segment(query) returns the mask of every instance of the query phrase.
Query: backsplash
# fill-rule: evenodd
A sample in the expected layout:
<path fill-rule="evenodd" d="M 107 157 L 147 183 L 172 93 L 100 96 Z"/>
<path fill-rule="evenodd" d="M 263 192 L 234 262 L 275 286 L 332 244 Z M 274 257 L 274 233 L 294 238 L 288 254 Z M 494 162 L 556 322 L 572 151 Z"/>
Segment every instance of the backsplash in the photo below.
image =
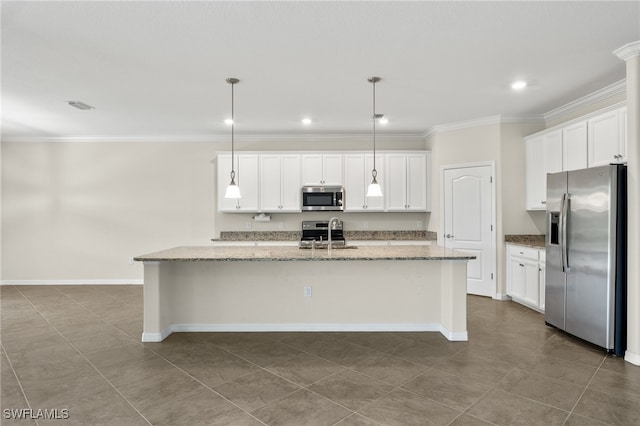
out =
<path fill-rule="evenodd" d="M 436 232 L 421 230 L 411 230 L 407 231 L 344 231 L 345 239 L 354 241 L 371 240 L 437 240 Z M 220 231 L 220 239 L 213 239 L 213 241 L 298 241 L 301 237 L 301 231 Z"/>

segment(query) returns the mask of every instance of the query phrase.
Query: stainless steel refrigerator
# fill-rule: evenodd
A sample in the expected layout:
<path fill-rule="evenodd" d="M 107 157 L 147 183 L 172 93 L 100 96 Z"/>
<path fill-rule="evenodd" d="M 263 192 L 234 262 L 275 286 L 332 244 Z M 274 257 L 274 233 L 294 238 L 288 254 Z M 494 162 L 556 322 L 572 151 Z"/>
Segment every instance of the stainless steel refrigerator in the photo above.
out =
<path fill-rule="evenodd" d="M 613 352 L 619 356 L 624 354 L 626 342 L 626 167 L 618 164 L 547 175 L 547 217 L 545 295 L 545 322 L 589 342 Z"/>

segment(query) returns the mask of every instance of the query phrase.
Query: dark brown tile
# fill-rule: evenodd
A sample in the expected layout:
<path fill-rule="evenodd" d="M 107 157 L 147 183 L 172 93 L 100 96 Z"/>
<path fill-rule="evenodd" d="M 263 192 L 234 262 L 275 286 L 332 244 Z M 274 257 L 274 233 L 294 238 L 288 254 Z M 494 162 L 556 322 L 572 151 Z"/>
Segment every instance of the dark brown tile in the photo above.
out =
<path fill-rule="evenodd" d="M 308 386 L 328 376 L 336 373 L 344 369 L 344 367 L 329 361 L 307 353 L 301 353 L 292 358 L 278 363 L 268 367 L 268 370 L 279 376 L 285 378 L 302 386 Z"/>
<path fill-rule="evenodd" d="M 496 385 L 497 388 L 543 403 L 568 411 L 570 411 L 578 400 L 582 393 L 584 388 L 567 382 L 559 381 L 543 376 L 518 369 L 512 371 Z"/>
<path fill-rule="evenodd" d="M 221 350 L 219 352 L 215 352 L 203 354 L 192 354 L 188 357 L 184 357 L 172 362 L 200 381 L 209 386 L 214 387 L 254 372 L 258 370 L 257 366 L 233 355 Z"/>
<path fill-rule="evenodd" d="M 550 425 L 562 425 L 570 413 L 500 390 L 492 390 L 466 412 L 466 413 L 498 425 L 520 425 L 524 426 L 537 425 L 543 426 Z"/>
<path fill-rule="evenodd" d="M 434 369 L 431 369 L 402 386 L 403 389 L 419 394 L 438 403 L 461 411 L 467 409 L 488 391 L 490 387 L 478 382 Z"/>
<path fill-rule="evenodd" d="M 278 341 L 287 345 L 303 351 L 310 352 L 316 354 L 328 348 L 339 346 L 343 344 L 343 341 L 334 337 L 321 333 L 291 333 L 286 337 L 282 338 Z"/>
<path fill-rule="evenodd" d="M 637 400 L 632 400 L 614 396 L 589 389 L 587 389 L 574 409 L 574 413 L 586 417 L 600 421 L 608 424 L 621 425 L 636 425 L 640 424 L 640 405 Z"/>
<path fill-rule="evenodd" d="M 372 357 L 376 354 L 376 352 L 362 346 L 349 343 L 350 342 L 343 341 L 339 344 L 331 345 L 323 350 L 319 350 L 315 354 L 320 357 L 343 366 L 352 366 Z"/>
<path fill-rule="evenodd" d="M 567 361 L 547 355 L 543 355 L 540 359 L 530 365 L 525 366 L 521 368 L 527 371 L 548 377 L 554 379 L 568 382 L 580 386 L 586 386 L 596 372 L 596 368 L 589 366 L 575 363 Z"/>
<path fill-rule="evenodd" d="M 415 363 L 428 367 L 435 365 L 450 357 L 455 353 L 446 348 L 438 347 L 416 341 L 409 342 L 400 344 L 389 350 L 386 353 L 406 360 Z"/>
<path fill-rule="evenodd" d="M 500 358 L 492 358 L 477 356 L 469 353 L 465 351 L 444 360 L 435 366 L 436 369 L 464 378 L 469 379 L 489 385 L 493 385 L 502 378 L 514 368 L 513 364 Z"/>
<path fill-rule="evenodd" d="M 280 425 L 313 426 L 320 426 L 325 425 L 330 426 L 349 415 L 350 411 L 326 399 L 306 390 L 300 390 L 286 397 L 271 403 L 254 411 L 251 413 L 266 424 L 276 426 Z"/>
<path fill-rule="evenodd" d="M 461 413 L 459 411 L 439 405 L 420 396 L 401 390 L 395 390 L 369 405 L 360 411 L 361 414 L 382 424 L 392 426 L 402 426 L 447 425 Z"/>
<path fill-rule="evenodd" d="M 355 411 L 374 401 L 392 390 L 393 386 L 387 384 L 352 371 L 348 370 L 344 370 L 321 381 L 309 387 L 310 390 L 326 397 L 335 402 Z"/>
<path fill-rule="evenodd" d="M 452 422 L 449 426 L 489 426 L 493 424 L 473 416 L 466 414 L 462 414 Z"/>
<path fill-rule="evenodd" d="M 564 335 L 555 334 L 547 343 L 542 346 L 542 353 L 551 356 L 571 362 L 576 362 L 598 368 L 607 354 L 603 350 L 586 344 L 577 342 Z"/>
<path fill-rule="evenodd" d="M 589 384 L 589 388 L 595 390 L 619 396 L 628 399 L 636 400 L 640 403 L 640 368 L 633 369 L 629 368 L 623 372 L 618 372 L 602 368 L 600 368 L 596 373 L 593 379 Z"/>
<path fill-rule="evenodd" d="M 147 418 L 153 425 L 182 426 L 210 425 L 247 426 L 256 426 L 262 424 L 251 416 L 208 389 L 205 389 L 193 395 L 186 400 L 175 400 L 163 405 L 153 408 L 146 413 Z"/>
<path fill-rule="evenodd" d="M 380 426 L 379 423 L 358 414 L 354 414 L 335 424 L 335 426 Z"/>
<path fill-rule="evenodd" d="M 370 358 L 352 367 L 352 369 L 363 374 L 393 385 L 398 386 L 408 381 L 427 369 L 428 367 L 386 354 L 380 353 L 376 353 Z"/>
<path fill-rule="evenodd" d="M 270 373 L 264 370 L 260 370 L 256 372 L 249 374 L 227 383 L 214 387 L 214 390 L 222 395 L 229 400 L 243 409 L 250 411 L 260 408 L 275 400 L 282 398 L 300 389 L 300 387 Z"/>
<path fill-rule="evenodd" d="M 297 355 L 303 353 L 298 350 L 272 340 L 267 340 L 262 342 L 257 343 L 249 348 L 233 351 L 234 355 L 256 364 L 262 367 L 267 367 L 277 363 L 285 361 L 292 358 Z"/>
<path fill-rule="evenodd" d="M 392 348 L 402 343 L 406 343 L 409 340 L 394 333 L 376 332 L 351 332 L 336 334 L 336 337 L 347 341 L 351 343 L 363 346 L 374 350 L 383 352 Z"/>
<path fill-rule="evenodd" d="M 607 424 L 598 421 L 575 414 L 571 414 L 565 422 L 563 426 L 601 426 Z"/>

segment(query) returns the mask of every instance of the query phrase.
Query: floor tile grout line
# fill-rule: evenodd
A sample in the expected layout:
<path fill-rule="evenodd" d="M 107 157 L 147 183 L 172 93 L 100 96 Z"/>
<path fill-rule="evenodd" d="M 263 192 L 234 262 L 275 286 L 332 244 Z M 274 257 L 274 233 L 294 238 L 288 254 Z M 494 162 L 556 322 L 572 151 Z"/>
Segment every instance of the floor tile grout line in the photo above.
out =
<path fill-rule="evenodd" d="M 585 386 L 583 390 L 571 409 L 567 417 L 563 423 L 563 425 L 565 424 L 574 412 L 576 408 L 582 399 L 584 395 L 589 388 L 589 386 L 606 360 L 606 356 L 604 356 L 600 364 L 596 369 L 592 376 Z"/>
<path fill-rule="evenodd" d="M 27 397 L 21 382 L 17 375 L 12 363 L 1 341 L 0 343 L 0 347 L 2 354 L 8 363 L 19 387 L 21 393 L 27 405 L 28 409 L 32 410 L 32 408 L 28 398 Z M 39 424 L 37 419 L 32 419 L 37 426 Z"/>
<path fill-rule="evenodd" d="M 220 397 L 242 411 L 258 421 L 264 425 L 267 425 L 248 411 L 232 401 L 193 375 L 171 360 L 161 353 L 154 350 L 154 349 L 145 347 L 145 349 L 149 350 L 167 362 L 175 368 L 176 368 L 185 375 L 198 383 L 216 395 Z M 248 375 L 256 373 L 258 371 L 252 371 L 239 377 L 224 383 L 229 383 L 239 378 L 248 376 Z M 297 391 L 301 389 L 296 389 L 297 390 L 292 392 L 286 395 L 288 396 Z M 262 367 L 258 366 L 260 370 L 264 370 Z M 251 364 L 258 365 L 253 363 Z"/>
<path fill-rule="evenodd" d="M 81 351 L 65 336 L 41 313 L 35 305 L 29 300 L 33 307 L 47 322 L 81 357 L 116 391 L 147 423 L 151 425 L 151 423 L 135 406 L 132 402 L 128 400 L 112 382 L 108 379 L 104 375 Z M 56 290 L 60 291 L 59 289 Z"/>

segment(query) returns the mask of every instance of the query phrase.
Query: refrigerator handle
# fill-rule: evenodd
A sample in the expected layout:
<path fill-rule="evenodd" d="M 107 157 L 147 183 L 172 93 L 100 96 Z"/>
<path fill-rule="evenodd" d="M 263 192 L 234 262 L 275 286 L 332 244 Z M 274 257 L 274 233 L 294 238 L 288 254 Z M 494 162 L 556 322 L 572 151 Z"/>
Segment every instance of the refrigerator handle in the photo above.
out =
<path fill-rule="evenodd" d="M 569 194 L 565 193 L 562 198 L 560 219 L 561 237 L 561 244 L 562 262 L 563 272 L 570 273 L 570 269 L 568 255 L 567 232 L 567 228 L 569 205 Z"/>

